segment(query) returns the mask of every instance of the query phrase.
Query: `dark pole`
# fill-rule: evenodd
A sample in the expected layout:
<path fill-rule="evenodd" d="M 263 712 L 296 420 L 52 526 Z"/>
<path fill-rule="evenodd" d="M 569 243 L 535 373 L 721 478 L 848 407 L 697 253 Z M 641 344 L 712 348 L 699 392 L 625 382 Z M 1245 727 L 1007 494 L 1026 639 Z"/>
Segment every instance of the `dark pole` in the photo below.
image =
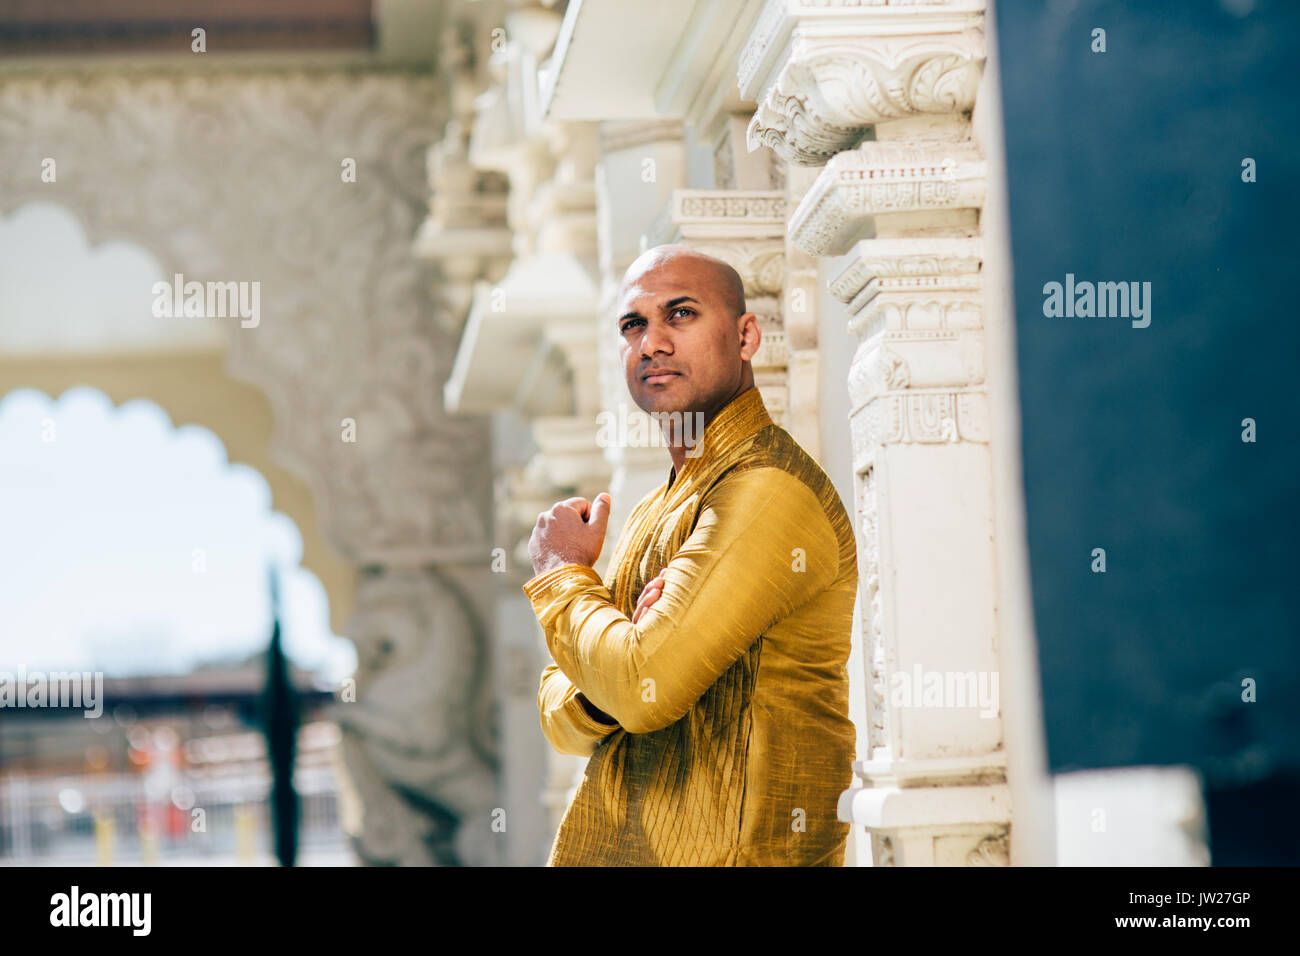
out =
<path fill-rule="evenodd" d="M 299 802 L 293 784 L 296 735 L 299 723 L 299 704 L 297 692 L 292 684 L 288 663 L 282 650 L 277 572 L 272 568 L 270 572 L 270 588 L 273 622 L 272 634 L 267 654 L 267 678 L 263 701 L 263 723 L 272 778 L 270 798 L 272 825 L 276 854 L 281 866 L 293 866 L 296 858 Z"/>

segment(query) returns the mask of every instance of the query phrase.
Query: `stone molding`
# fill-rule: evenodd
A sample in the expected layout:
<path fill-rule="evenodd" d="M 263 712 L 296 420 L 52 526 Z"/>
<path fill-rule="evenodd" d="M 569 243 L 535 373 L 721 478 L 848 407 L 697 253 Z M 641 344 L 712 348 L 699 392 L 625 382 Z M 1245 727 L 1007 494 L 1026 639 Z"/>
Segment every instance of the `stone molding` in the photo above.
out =
<path fill-rule="evenodd" d="M 859 148 L 838 154 L 827 165 L 790 218 L 791 240 L 812 256 L 831 256 L 846 253 L 879 216 L 899 219 L 906 215 L 977 210 L 984 204 L 987 167 L 976 146 L 969 142 L 914 143 L 889 141 L 864 143 Z"/>

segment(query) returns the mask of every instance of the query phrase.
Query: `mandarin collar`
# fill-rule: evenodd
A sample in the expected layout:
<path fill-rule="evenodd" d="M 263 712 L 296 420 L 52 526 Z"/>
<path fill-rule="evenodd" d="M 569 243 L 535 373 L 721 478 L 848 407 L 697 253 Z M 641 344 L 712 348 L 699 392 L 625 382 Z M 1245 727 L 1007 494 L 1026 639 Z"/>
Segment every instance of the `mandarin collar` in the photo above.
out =
<path fill-rule="evenodd" d="M 756 385 L 736 396 L 709 422 L 697 443 L 695 455 L 688 454 L 684 462 L 680 476 L 675 474 L 675 466 L 671 466 L 668 481 L 669 490 L 675 484 L 678 477 L 691 475 L 706 463 L 714 460 L 730 448 L 773 422 Z"/>

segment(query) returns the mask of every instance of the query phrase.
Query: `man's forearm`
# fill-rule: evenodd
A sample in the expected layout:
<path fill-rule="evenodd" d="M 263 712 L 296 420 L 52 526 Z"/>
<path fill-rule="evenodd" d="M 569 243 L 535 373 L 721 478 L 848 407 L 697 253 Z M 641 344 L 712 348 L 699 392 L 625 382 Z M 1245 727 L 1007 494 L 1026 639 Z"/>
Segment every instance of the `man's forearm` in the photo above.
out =
<path fill-rule="evenodd" d="M 571 683 L 629 734 L 651 733 L 679 720 L 769 626 L 792 613 L 835 580 L 840 560 L 838 541 L 816 495 L 793 475 L 767 467 L 747 470 L 729 482 L 717 484 L 700 510 L 692 533 L 663 568 L 664 591 L 635 624 L 615 602 L 608 586 L 593 569 L 579 565 L 557 568 L 524 584 L 555 662 Z M 806 554 L 806 562 L 791 562 L 794 554 Z M 597 720 L 579 706 L 584 718 Z"/>

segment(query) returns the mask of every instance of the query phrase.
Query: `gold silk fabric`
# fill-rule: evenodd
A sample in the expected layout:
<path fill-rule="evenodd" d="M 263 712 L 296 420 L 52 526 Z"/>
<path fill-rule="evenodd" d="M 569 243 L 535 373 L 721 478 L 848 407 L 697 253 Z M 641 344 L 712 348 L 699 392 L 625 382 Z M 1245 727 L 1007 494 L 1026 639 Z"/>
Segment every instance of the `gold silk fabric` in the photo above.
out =
<path fill-rule="evenodd" d="M 548 865 L 648 866 L 843 865 L 849 825 L 836 819 L 837 798 L 851 783 L 856 734 L 848 715 L 847 663 L 857 582 L 856 546 L 850 521 L 830 478 L 785 430 L 773 423 L 756 388 L 750 388 L 726 405 L 708 425 L 684 467 L 636 505 L 615 547 L 604 582 L 592 567 L 568 563 L 524 583 L 554 660 L 542 673 L 538 699 L 542 731 L 555 750 L 591 758 L 551 848 Z M 630 619 L 644 584 L 663 571 L 664 592 L 634 626 Z M 618 723 L 604 723 L 586 712 L 582 697 Z"/>

